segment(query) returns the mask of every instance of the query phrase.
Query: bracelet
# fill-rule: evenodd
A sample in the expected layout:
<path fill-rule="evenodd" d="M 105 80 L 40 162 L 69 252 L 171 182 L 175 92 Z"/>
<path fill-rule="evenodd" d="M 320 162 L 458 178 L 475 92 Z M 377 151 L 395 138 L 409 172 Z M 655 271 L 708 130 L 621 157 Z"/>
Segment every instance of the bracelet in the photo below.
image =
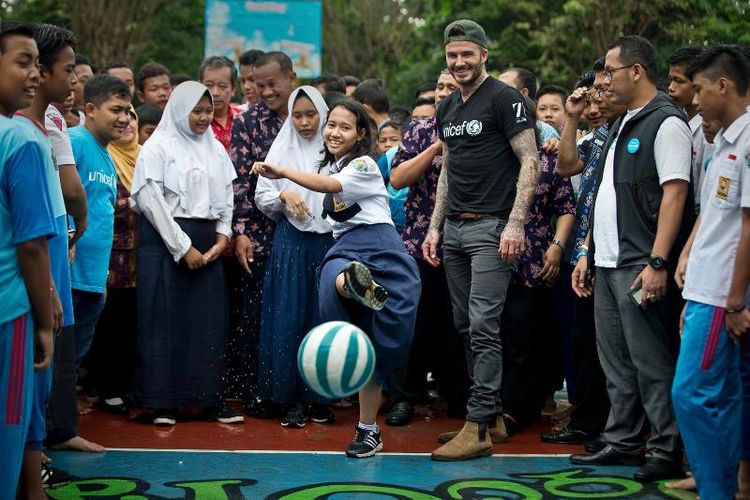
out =
<path fill-rule="evenodd" d="M 729 314 L 734 314 L 739 313 L 747 309 L 745 305 L 740 306 L 742 307 L 734 308 L 726 308 L 726 313 Z"/>
<path fill-rule="evenodd" d="M 565 250 L 565 246 L 563 242 L 557 239 L 553 239 L 552 242 L 553 245 L 556 245 L 560 247 L 563 251 Z"/>
<path fill-rule="evenodd" d="M 587 257 L 589 256 L 589 253 L 587 249 L 584 249 L 578 252 L 577 258 L 579 259 L 584 256 Z"/>

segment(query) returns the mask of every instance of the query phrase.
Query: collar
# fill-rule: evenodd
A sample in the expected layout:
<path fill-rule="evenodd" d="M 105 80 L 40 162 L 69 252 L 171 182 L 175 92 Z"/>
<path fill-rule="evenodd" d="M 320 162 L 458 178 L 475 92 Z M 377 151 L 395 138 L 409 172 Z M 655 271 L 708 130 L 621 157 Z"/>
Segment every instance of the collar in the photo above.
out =
<path fill-rule="evenodd" d="M 17 116 L 22 117 L 26 119 L 34 125 L 46 136 L 48 136 L 49 135 L 47 130 L 45 129 L 47 128 L 35 119 L 25 114 L 21 111 L 16 111 L 13 116 Z"/>
<path fill-rule="evenodd" d="M 750 111 L 742 115 L 731 124 L 728 128 L 720 130 L 717 134 L 715 142 L 727 142 L 731 144 L 734 144 L 741 134 L 750 124 Z"/>
<path fill-rule="evenodd" d="M 701 126 L 702 128 L 702 118 L 700 114 L 696 114 L 693 118 L 689 120 L 688 124 L 690 128 L 692 133 L 695 133 L 699 131 L 702 133 Z"/>

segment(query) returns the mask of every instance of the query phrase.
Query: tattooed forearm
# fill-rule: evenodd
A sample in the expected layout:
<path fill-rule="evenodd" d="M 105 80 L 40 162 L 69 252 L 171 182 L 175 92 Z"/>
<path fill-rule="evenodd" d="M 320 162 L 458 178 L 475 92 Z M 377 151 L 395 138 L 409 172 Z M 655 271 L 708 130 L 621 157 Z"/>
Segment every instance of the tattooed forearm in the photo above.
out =
<path fill-rule="evenodd" d="M 443 144 L 442 165 L 437 185 L 435 206 L 430 221 L 430 230 L 434 229 L 439 231 L 442 225 L 445 215 L 445 211 L 447 203 L 448 188 L 447 177 L 448 164 L 449 160 L 447 147 Z"/>
<path fill-rule="evenodd" d="M 536 144 L 534 129 L 527 129 L 515 135 L 510 141 L 513 149 L 521 164 L 517 185 L 515 202 L 509 218 L 511 222 L 525 224 L 529 209 L 532 204 L 539 176 L 540 160 Z"/>

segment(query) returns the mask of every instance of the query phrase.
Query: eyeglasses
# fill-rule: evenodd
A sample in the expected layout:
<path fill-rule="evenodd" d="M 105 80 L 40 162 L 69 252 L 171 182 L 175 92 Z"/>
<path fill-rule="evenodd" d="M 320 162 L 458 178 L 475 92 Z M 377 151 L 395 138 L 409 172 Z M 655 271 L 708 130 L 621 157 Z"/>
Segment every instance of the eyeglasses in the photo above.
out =
<path fill-rule="evenodd" d="M 601 100 L 606 96 L 604 95 L 609 95 L 613 93 L 611 87 L 606 87 L 602 88 L 591 88 L 586 91 L 585 96 L 587 101 L 597 100 Z"/>
<path fill-rule="evenodd" d="M 611 80 L 614 74 L 618 71 L 629 68 L 634 66 L 639 63 L 634 63 L 632 64 L 623 66 L 615 68 L 607 69 L 604 70 L 603 75 L 605 79 Z"/>

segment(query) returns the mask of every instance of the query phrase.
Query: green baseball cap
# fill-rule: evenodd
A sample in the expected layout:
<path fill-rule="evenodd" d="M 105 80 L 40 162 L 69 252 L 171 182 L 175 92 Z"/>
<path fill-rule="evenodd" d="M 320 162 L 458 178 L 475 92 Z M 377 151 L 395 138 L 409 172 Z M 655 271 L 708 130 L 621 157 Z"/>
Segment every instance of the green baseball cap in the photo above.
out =
<path fill-rule="evenodd" d="M 452 21 L 444 30 L 444 45 L 454 41 L 469 41 L 477 44 L 486 49 L 490 43 L 484 30 L 479 24 L 474 21 L 466 19 Z M 450 34 L 452 30 L 455 34 Z M 461 29 L 456 30 L 457 27 Z M 458 34 L 462 32 L 464 34 Z"/>

